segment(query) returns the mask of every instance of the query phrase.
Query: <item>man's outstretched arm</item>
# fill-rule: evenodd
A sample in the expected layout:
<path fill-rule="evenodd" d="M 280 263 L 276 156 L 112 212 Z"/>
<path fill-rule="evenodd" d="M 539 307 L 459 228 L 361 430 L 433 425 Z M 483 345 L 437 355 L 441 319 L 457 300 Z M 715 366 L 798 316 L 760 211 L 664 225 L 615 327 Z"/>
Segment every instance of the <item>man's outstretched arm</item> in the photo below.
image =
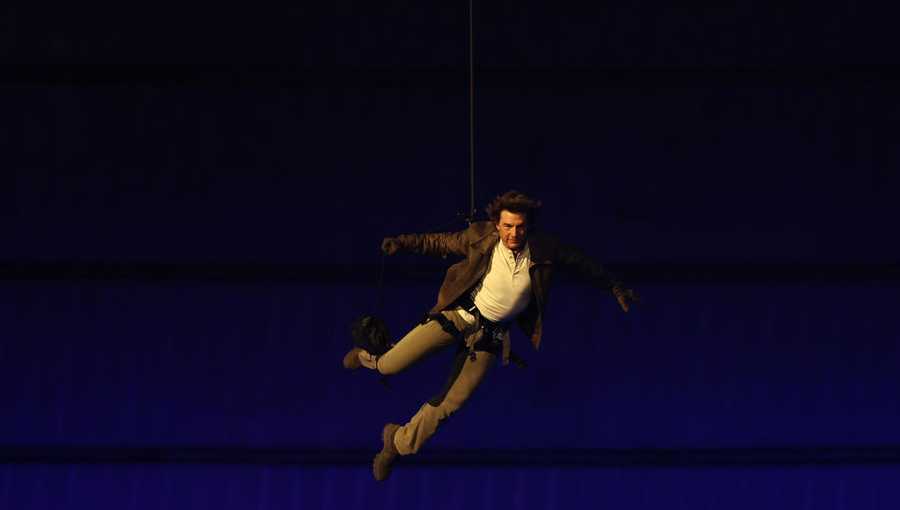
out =
<path fill-rule="evenodd" d="M 450 233 L 406 234 L 395 237 L 388 237 L 383 240 L 381 248 L 386 255 L 393 255 L 400 251 L 407 251 L 413 253 L 445 257 L 451 254 L 466 256 L 466 243 L 464 231 Z"/>
<path fill-rule="evenodd" d="M 632 289 L 626 287 L 613 275 L 608 272 L 603 266 L 586 255 L 577 248 L 570 246 L 560 245 L 557 256 L 560 262 L 572 268 L 593 284 L 601 288 L 611 291 L 624 312 L 628 312 L 631 304 L 641 301 L 638 294 Z"/>

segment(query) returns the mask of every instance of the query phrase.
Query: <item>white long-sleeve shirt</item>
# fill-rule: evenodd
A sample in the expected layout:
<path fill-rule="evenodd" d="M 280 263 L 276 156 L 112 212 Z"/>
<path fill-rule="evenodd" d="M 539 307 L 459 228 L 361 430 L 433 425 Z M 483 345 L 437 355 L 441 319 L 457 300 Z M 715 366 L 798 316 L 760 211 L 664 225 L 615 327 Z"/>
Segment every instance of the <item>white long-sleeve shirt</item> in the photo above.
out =
<path fill-rule="evenodd" d="M 488 269 L 482 280 L 473 293 L 473 301 L 482 315 L 491 321 L 500 322 L 511 320 L 528 306 L 532 294 L 529 270 L 530 260 L 530 250 L 527 245 L 525 249 L 516 255 L 500 241 L 493 251 Z M 475 318 L 463 310 L 462 317 L 471 323 Z"/>

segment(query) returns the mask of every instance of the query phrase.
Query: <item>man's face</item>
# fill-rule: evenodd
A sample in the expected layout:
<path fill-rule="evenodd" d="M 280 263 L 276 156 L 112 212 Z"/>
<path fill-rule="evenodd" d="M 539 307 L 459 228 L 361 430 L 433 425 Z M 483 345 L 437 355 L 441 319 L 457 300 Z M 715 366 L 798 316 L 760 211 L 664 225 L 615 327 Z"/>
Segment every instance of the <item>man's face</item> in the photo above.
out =
<path fill-rule="evenodd" d="M 499 220 L 496 226 L 501 240 L 506 247 L 514 251 L 518 251 L 524 248 L 527 236 L 526 215 L 512 212 L 502 209 Z"/>

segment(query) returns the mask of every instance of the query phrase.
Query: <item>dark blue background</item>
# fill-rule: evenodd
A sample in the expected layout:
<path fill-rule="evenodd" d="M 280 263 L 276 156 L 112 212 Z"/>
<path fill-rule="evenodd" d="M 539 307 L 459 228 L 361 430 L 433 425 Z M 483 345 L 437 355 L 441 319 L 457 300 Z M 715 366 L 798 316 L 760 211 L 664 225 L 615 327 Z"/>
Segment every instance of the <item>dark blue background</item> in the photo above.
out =
<path fill-rule="evenodd" d="M 900 115 L 891 11 L 834 1 L 811 10 L 765 2 L 734 6 L 599 6 L 510 2 L 476 6 L 476 196 L 479 206 L 507 188 L 522 188 L 545 201 L 541 227 L 584 249 L 637 288 L 645 302 L 625 316 L 607 294 L 565 277 L 555 289 L 539 354 L 517 333 L 513 347 L 530 362 L 529 369 L 499 368 L 417 458 L 403 459 L 389 483 L 375 485 L 367 468 L 384 421 L 405 421 L 444 381 L 450 353 L 440 354 L 381 385 L 371 373 L 345 373 L 340 367 L 352 318 L 376 309 L 380 239 L 398 233 L 463 228 L 457 215 L 468 208 L 467 6 L 341 3 L 315 7 L 185 9 L 60 7 L 50 17 L 37 7 L 6 7 L 0 19 L 0 141 L 0 277 L 0 508 L 419 508 L 608 506 L 619 508 L 896 508 L 900 451 L 898 294 L 900 153 L 895 134 Z M 382 314 L 399 336 L 434 302 L 445 262 L 404 255 L 387 260 Z"/>

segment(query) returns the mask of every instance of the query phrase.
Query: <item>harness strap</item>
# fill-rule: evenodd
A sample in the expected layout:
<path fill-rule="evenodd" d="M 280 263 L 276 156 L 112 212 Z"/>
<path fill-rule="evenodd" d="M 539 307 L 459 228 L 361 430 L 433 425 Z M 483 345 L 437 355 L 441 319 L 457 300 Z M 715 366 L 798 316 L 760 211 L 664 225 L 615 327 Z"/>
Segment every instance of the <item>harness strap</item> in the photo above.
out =
<path fill-rule="evenodd" d="M 441 313 L 426 313 L 424 318 L 421 323 L 424 324 L 431 320 L 437 321 L 443 330 L 455 338 L 459 339 L 463 339 L 463 334 L 454 324 Z"/>
<path fill-rule="evenodd" d="M 500 347 L 500 353 L 503 365 L 508 365 L 511 360 L 515 365 L 523 368 L 527 366 L 523 358 L 511 351 L 511 343 L 508 329 L 503 325 L 484 318 L 471 300 L 461 300 L 460 306 L 475 317 L 478 324 L 478 329 L 482 330 L 483 334 L 481 338 L 476 341 L 474 335 L 466 341 L 464 334 L 447 318 L 441 313 L 426 313 L 421 323 L 425 324 L 430 320 L 436 320 L 444 331 L 464 343 L 468 350 L 468 356 L 473 362 L 476 358 L 476 350 L 482 350 L 496 353 L 496 347 Z"/>

